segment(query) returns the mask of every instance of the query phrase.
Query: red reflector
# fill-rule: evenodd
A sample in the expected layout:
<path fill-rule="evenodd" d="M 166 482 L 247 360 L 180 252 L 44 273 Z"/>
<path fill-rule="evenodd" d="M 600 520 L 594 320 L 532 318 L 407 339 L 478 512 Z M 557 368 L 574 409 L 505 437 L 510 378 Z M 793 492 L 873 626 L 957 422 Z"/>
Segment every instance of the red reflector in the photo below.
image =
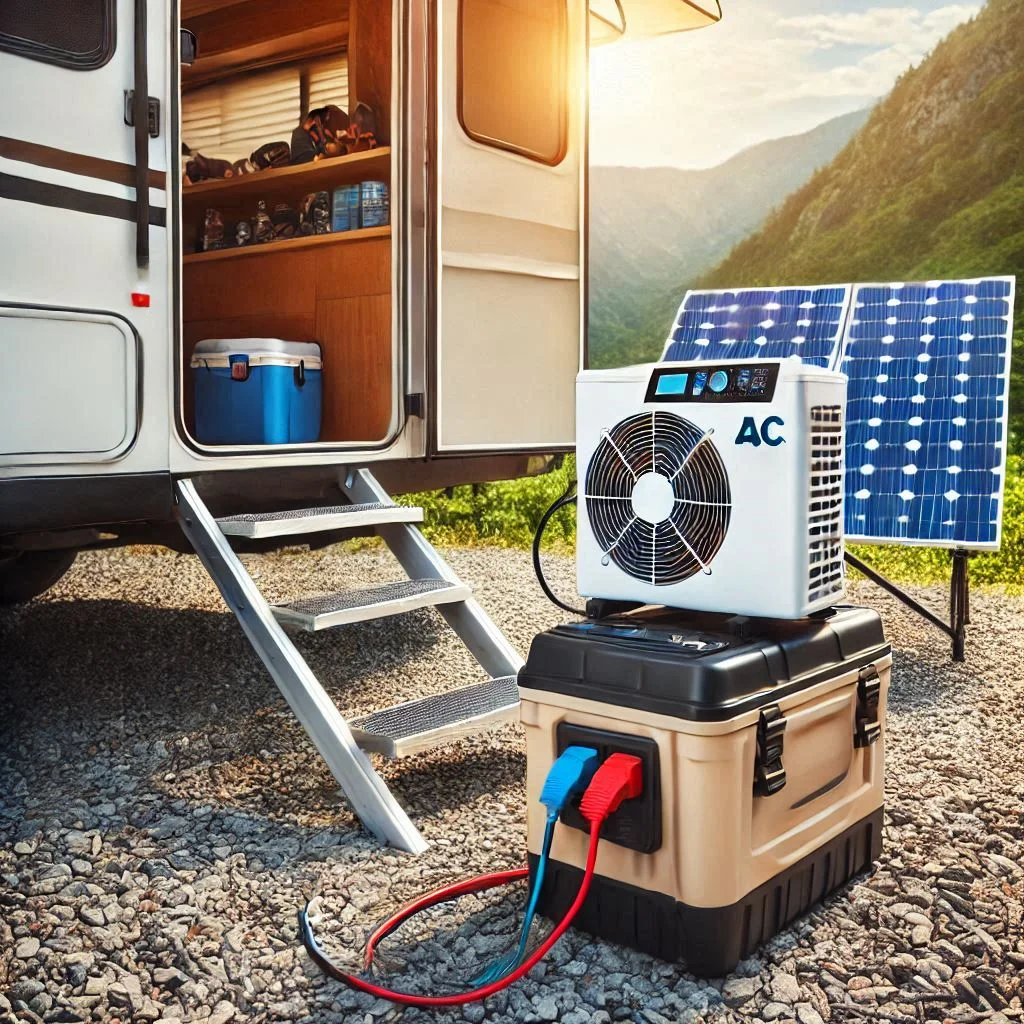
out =
<path fill-rule="evenodd" d="M 150 307 L 151 301 L 151 296 L 147 293 L 133 292 L 131 296 L 133 307 Z"/>

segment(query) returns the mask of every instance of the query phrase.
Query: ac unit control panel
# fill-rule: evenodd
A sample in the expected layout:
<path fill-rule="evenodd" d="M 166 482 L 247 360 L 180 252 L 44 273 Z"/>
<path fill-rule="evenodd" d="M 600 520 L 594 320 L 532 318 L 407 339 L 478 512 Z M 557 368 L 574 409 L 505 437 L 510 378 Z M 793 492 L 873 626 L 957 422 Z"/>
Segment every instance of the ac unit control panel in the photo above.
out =
<path fill-rule="evenodd" d="M 779 372 L 778 362 L 760 363 L 745 361 L 737 364 L 690 364 L 686 366 L 662 366 L 655 369 L 650 378 L 645 401 L 649 403 L 703 403 L 710 404 L 744 402 L 769 402 L 773 399 Z"/>

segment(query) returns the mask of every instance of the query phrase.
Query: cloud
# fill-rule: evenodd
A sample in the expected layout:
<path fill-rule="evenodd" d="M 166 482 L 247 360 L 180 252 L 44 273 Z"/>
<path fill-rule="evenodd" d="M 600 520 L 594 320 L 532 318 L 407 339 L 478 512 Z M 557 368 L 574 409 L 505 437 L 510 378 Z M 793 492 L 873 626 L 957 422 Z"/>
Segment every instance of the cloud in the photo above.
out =
<path fill-rule="evenodd" d="M 779 29 L 790 30 L 826 49 L 836 45 L 871 46 L 890 46 L 906 43 L 920 48 L 920 40 L 928 40 L 929 45 L 946 34 L 955 26 L 977 13 L 980 4 L 953 4 L 928 12 L 912 7 L 878 7 L 846 13 L 822 14 L 783 18 L 778 23 Z"/>
<path fill-rule="evenodd" d="M 929 12 L 909 7 L 880 7 L 842 14 L 784 18 L 778 24 L 780 29 L 789 31 L 827 51 L 837 46 L 875 47 L 854 61 L 819 68 L 803 76 L 799 82 L 771 89 L 769 98 L 782 101 L 802 97 L 877 97 L 887 92 L 897 77 L 910 66 L 920 61 L 932 47 L 957 25 L 976 14 L 981 5 L 956 4 L 942 7 Z"/>
<path fill-rule="evenodd" d="M 691 167 L 715 165 L 744 147 L 764 139 L 808 130 L 830 117 L 856 110 L 887 94 L 900 74 L 919 61 L 956 25 L 977 13 L 981 3 L 950 3 L 935 7 L 943 0 L 906 0 L 902 3 L 872 6 L 869 0 L 842 0 L 843 9 L 831 14 L 807 13 L 809 0 L 730 0 L 727 18 L 719 25 L 694 33 L 596 49 L 592 55 L 592 158 L 598 163 L 672 164 Z"/>

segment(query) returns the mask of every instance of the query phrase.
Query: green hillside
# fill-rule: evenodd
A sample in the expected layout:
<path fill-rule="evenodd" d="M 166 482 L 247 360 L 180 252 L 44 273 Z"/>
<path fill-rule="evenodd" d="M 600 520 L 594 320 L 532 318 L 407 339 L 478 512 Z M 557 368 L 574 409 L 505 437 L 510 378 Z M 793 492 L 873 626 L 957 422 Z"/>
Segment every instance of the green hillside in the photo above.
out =
<path fill-rule="evenodd" d="M 658 356 L 680 299 L 680 281 L 691 281 L 718 263 L 736 243 L 757 229 L 778 201 L 806 181 L 817 168 L 826 166 L 865 122 L 870 111 L 859 110 L 828 121 L 802 134 L 769 140 L 745 149 L 714 169 L 698 170 L 665 167 L 595 166 L 590 171 L 589 334 L 592 366 L 612 366 Z"/>
<path fill-rule="evenodd" d="M 921 65 L 904 74 L 865 125 L 828 167 L 818 172 L 767 219 L 762 229 L 739 244 L 719 266 L 702 278 L 701 287 L 869 280 L 908 280 L 1015 273 L 1019 278 L 1011 392 L 1013 447 L 1024 450 L 1024 196 L 1024 4 L 1017 0 L 990 0 L 976 18 L 954 30 Z"/>

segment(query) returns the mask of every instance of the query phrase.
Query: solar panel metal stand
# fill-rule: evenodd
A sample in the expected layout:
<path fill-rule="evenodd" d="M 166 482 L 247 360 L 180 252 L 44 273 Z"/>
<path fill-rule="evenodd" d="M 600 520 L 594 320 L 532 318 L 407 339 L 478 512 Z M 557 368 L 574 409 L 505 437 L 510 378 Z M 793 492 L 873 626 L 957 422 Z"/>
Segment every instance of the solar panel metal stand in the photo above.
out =
<path fill-rule="evenodd" d="M 952 563 L 950 586 L 950 619 L 948 623 L 935 613 L 898 586 L 848 551 L 844 554 L 846 561 L 870 580 L 885 590 L 910 609 L 920 615 L 952 639 L 952 661 L 959 662 L 965 661 L 965 626 L 969 624 L 969 586 L 968 563 L 969 552 L 961 548 L 951 550 Z"/>
<path fill-rule="evenodd" d="M 366 828 L 383 841 L 408 852 L 424 852 L 427 844 L 374 767 L 365 749 L 398 758 L 518 717 L 519 704 L 516 680 L 522 659 L 415 524 L 422 519 L 422 510 L 397 506 L 366 469 L 346 473 L 340 487 L 350 504 L 321 508 L 215 518 L 202 500 L 193 481 L 179 478 L 174 487 L 177 520 L 257 653 Z M 408 702 L 347 722 L 284 629 L 314 631 L 397 614 L 428 605 L 436 608 L 488 675 L 488 681 Z M 390 548 L 409 578 L 383 586 L 271 606 L 229 543 L 228 536 L 252 539 L 267 536 L 285 536 L 293 543 L 309 534 L 372 527 Z"/>

